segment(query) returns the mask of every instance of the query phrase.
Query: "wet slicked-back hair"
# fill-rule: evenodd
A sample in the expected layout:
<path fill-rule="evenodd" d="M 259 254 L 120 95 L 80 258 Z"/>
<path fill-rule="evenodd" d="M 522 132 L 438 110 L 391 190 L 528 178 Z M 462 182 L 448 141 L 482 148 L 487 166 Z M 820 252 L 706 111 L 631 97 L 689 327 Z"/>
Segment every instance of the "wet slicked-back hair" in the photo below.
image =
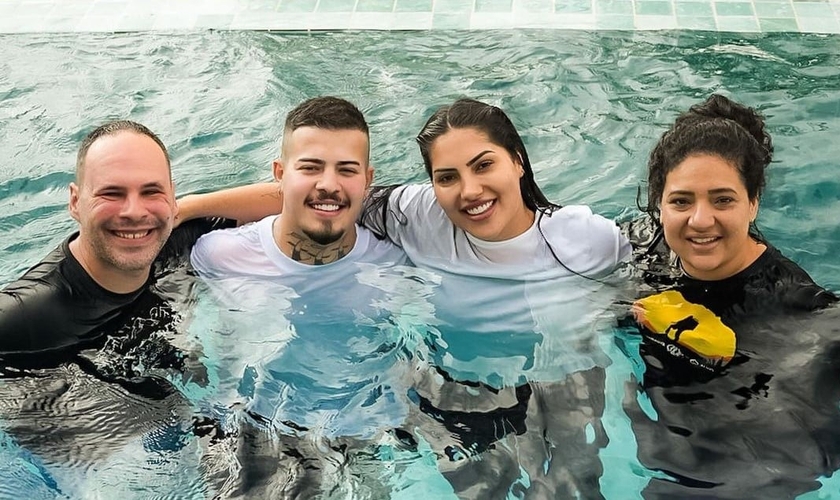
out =
<path fill-rule="evenodd" d="M 745 186 L 750 200 L 757 200 L 762 194 L 766 183 L 765 170 L 772 160 L 773 148 L 771 137 L 766 131 L 763 116 L 753 108 L 742 105 L 718 94 L 713 94 L 705 102 L 693 106 L 686 112 L 680 115 L 670 129 L 664 133 L 652 151 L 648 162 L 648 196 L 645 211 L 658 218 L 659 210 L 667 174 L 688 157 L 697 154 L 715 155 L 731 163 L 737 170 Z"/>
<path fill-rule="evenodd" d="M 288 113 L 285 121 L 283 139 L 281 146 L 281 155 L 285 149 L 286 137 L 299 128 L 306 127 L 311 127 L 335 131 L 340 130 L 359 130 L 369 137 L 369 128 L 363 114 L 355 105 L 344 99 L 331 96 L 322 96 L 306 100 Z"/>
<path fill-rule="evenodd" d="M 510 119 L 500 108 L 471 99 L 462 98 L 450 105 L 439 108 L 428 120 L 416 138 L 424 163 L 427 174 L 432 178 L 432 168 L 430 151 L 434 141 L 452 129 L 475 129 L 486 135 L 492 143 L 504 148 L 514 161 L 521 163 L 525 174 L 520 178 L 520 190 L 526 207 L 533 211 L 550 212 L 559 207 L 548 200 L 535 182 L 532 167 L 522 139 Z"/>
<path fill-rule="evenodd" d="M 165 146 L 158 136 L 142 124 L 128 120 L 116 120 L 104 124 L 98 127 L 88 134 L 83 140 L 78 150 L 76 162 L 76 183 L 80 185 L 83 176 L 86 156 L 91 146 L 99 139 L 106 136 L 111 136 L 123 132 L 131 132 L 149 137 L 158 145 L 164 154 L 171 175 L 171 167 L 169 154 Z"/>
<path fill-rule="evenodd" d="M 439 108 L 428 120 L 416 138 L 427 173 L 432 178 L 432 166 L 430 154 L 433 142 L 449 131 L 456 129 L 474 129 L 486 135 L 490 142 L 505 149 L 512 159 L 521 164 L 524 172 L 520 179 L 520 192 L 526 207 L 537 214 L 536 226 L 556 261 L 569 272 L 587 279 L 593 279 L 570 268 L 558 257 L 549 240 L 545 237 L 540 222 L 543 216 L 550 217 L 553 212 L 562 207 L 549 201 L 536 183 L 532 167 L 522 139 L 510 119 L 500 108 L 471 99 L 462 98 L 450 105 Z"/>

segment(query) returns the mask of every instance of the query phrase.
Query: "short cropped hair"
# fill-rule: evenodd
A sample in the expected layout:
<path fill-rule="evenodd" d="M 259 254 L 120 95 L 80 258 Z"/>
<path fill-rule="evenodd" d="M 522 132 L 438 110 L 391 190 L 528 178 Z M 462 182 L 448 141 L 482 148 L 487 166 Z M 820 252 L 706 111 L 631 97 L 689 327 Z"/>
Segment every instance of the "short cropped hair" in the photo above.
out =
<path fill-rule="evenodd" d="M 83 176 L 86 156 L 91 146 L 99 139 L 106 136 L 112 136 L 125 131 L 131 132 L 149 137 L 160 147 L 164 154 L 171 176 L 171 166 L 169 154 L 165 146 L 158 136 L 142 124 L 128 120 L 116 120 L 104 124 L 98 127 L 88 134 L 83 140 L 77 154 L 75 174 L 76 178 L 76 184 L 81 183 Z"/>
<path fill-rule="evenodd" d="M 363 114 L 355 105 L 344 99 L 330 96 L 322 96 L 306 100 L 289 112 L 285 120 L 283 138 L 281 146 L 281 154 L 285 150 L 287 137 L 298 128 L 311 127 L 335 131 L 342 130 L 359 130 L 369 137 L 369 128 Z"/>

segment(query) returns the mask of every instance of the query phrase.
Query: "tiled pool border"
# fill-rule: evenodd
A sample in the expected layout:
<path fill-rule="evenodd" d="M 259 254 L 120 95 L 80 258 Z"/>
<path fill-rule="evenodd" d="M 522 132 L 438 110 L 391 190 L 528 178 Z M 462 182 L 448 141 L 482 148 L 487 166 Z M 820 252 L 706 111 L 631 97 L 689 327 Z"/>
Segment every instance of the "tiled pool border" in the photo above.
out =
<path fill-rule="evenodd" d="M 202 29 L 304 31 L 333 30 L 424 30 L 541 28 L 546 29 L 618 30 L 658 30 L 669 29 L 748 32 L 779 32 L 840 33 L 840 0 L 396 0 L 22 0 L 0 0 L 0 33 L 69 32 L 177 31 Z"/>

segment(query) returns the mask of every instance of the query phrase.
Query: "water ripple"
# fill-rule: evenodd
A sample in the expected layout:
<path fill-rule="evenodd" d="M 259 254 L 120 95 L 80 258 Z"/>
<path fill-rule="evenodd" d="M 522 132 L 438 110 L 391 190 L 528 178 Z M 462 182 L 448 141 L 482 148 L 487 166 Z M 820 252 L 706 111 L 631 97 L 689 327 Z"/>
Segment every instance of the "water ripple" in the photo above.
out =
<path fill-rule="evenodd" d="M 840 290 L 840 266 L 831 258 L 840 244 L 840 188 L 834 163 L 840 149 L 840 37 L 815 35 L 652 32 L 507 31 L 467 32 L 390 32 L 293 33 L 235 32 L 0 35 L 4 56 L 0 66 L 0 153 L 6 161 L 0 175 L 0 282 L 8 282 L 57 244 L 76 226 L 64 212 L 78 144 L 92 128 L 109 119 L 130 118 L 154 129 L 169 147 L 179 192 L 216 188 L 268 178 L 286 113 L 303 98 L 336 93 L 357 103 L 369 119 L 377 182 L 392 183 L 426 179 L 414 138 L 429 115 L 439 106 L 464 95 L 504 106 L 524 138 L 538 179 L 550 199 L 566 204 L 587 203 L 608 216 L 632 217 L 650 148 L 677 114 L 716 90 L 753 105 L 765 112 L 776 143 L 776 162 L 771 166 L 758 224 L 771 241 L 829 287 Z M 0 420 L 13 438 L 0 443 L 0 498 L 19 488 L 32 498 L 203 498 L 214 494 L 202 481 L 197 444 L 186 436 L 183 401 L 175 396 L 151 401 L 66 366 L 36 379 L 4 380 L 0 387 Z M 362 482 L 394 464 L 405 469 L 422 454 L 418 451 L 392 463 L 332 453 L 322 459 L 338 474 L 336 495 L 376 496 L 383 487 Z M 360 349 L 374 358 L 389 355 L 401 361 L 419 344 L 415 330 L 431 313 L 419 309 L 413 322 L 370 325 L 397 336 Z M 361 379 L 360 408 L 380 404 L 388 389 L 376 378 Z M 420 307 L 399 289 L 389 296 L 404 310 Z M 237 469 L 231 452 L 212 458 L 221 470 Z M 306 359 L 319 359 L 321 345 L 313 344 Z M 423 458 L 438 475 L 430 452 Z M 289 453 L 319 446 L 307 442 Z M 326 385 L 332 374 L 319 374 Z M 430 477 L 421 467 L 417 477 Z"/>

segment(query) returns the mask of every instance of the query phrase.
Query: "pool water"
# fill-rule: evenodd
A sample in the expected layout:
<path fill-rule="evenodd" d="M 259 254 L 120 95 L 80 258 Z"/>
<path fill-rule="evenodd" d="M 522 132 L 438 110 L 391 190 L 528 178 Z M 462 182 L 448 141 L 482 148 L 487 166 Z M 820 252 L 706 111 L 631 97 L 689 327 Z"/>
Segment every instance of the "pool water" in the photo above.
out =
<path fill-rule="evenodd" d="M 510 115 L 525 140 L 538 181 L 550 199 L 565 204 L 588 204 L 597 212 L 621 221 L 637 216 L 636 197 L 651 146 L 677 114 L 716 91 L 760 109 L 766 116 L 776 151 L 757 222 L 765 237 L 827 288 L 840 291 L 840 263 L 833 257 L 840 246 L 840 186 L 835 165 L 840 149 L 840 37 L 802 34 L 745 34 L 662 32 L 485 31 L 481 32 L 301 33 L 223 32 L 0 36 L 0 152 L 7 162 L 0 172 L 0 284 L 12 281 L 75 229 L 65 209 L 78 143 L 95 126 L 109 119 L 130 118 L 151 127 L 170 148 L 177 191 L 181 194 L 268 179 L 285 113 L 305 98 L 333 93 L 357 103 L 369 119 L 377 184 L 420 181 L 426 178 L 413 137 L 435 108 L 463 95 L 500 105 Z M 541 487 L 536 473 L 543 465 L 523 458 L 543 445 L 538 429 L 562 433 L 580 423 L 581 435 L 571 434 L 564 446 L 539 455 L 566 461 L 583 456 L 594 443 L 600 451 L 585 464 L 597 472 L 594 488 L 607 498 L 636 498 L 655 473 L 638 464 L 636 441 L 623 408 L 626 382 L 637 367 L 614 346 L 612 330 L 592 327 L 597 355 L 571 381 L 540 375 L 525 394 L 518 383 L 480 374 L 493 363 L 465 365 L 460 375 L 488 384 L 451 387 L 423 361 L 470 357 L 469 340 L 454 335 L 475 325 L 455 325 L 454 333 L 436 324 L 429 298 L 435 277 L 418 273 L 397 287 L 394 276 L 367 277 L 391 299 L 380 304 L 378 317 L 355 318 L 334 332 L 326 325 L 307 325 L 331 334 L 351 331 L 358 347 L 378 354 L 366 369 L 382 377 L 330 377 L 329 361 L 365 364 L 347 357 L 328 357 L 339 348 L 293 335 L 271 341 L 294 342 L 304 357 L 322 348 L 327 354 L 320 364 L 284 363 L 303 380 L 301 387 L 336 389 L 346 410 L 321 422 L 305 422 L 311 432 L 289 431 L 275 448 L 318 458 L 318 481 L 331 485 L 330 498 L 453 498 L 455 484 L 486 477 L 489 469 L 504 471 L 500 497 L 518 498 Z M 211 415 L 230 429 L 241 416 L 234 399 L 266 389 L 229 365 L 266 346 L 256 337 L 251 350 L 233 351 L 213 336 L 237 340 L 207 287 L 199 283 L 174 306 L 180 315 L 173 331 L 163 335 L 189 354 L 181 370 L 157 370 L 134 358 L 130 369 L 179 389 L 141 398 L 128 387 L 106 382 L 71 364 L 43 377 L 1 381 L 0 452 L 0 498 L 200 498 L 235 492 L 237 487 L 214 480 L 246 464 L 249 458 L 223 439 L 220 444 L 192 437 L 194 414 Z M 511 410 L 473 425 L 499 425 L 495 443 L 437 440 L 451 422 L 435 421 L 440 433 L 394 433 L 393 415 L 412 425 L 428 425 L 428 414 L 413 409 L 439 407 L 449 400 Z M 480 345 L 480 358 L 528 370 L 534 363 L 517 361 L 522 353 L 559 354 L 560 343 L 536 336 Z M 353 431 L 352 410 L 366 414 L 387 429 L 374 437 Z M 539 426 L 519 409 L 524 400 L 558 411 Z M 602 408 L 603 418 L 565 421 L 576 405 Z M 440 450 L 472 457 L 466 461 L 439 460 Z M 832 498 L 840 489 L 827 480 L 818 498 Z M 276 303 L 293 304 L 295 299 L 279 290 Z M 54 448 L 39 442 L 39 433 L 48 433 Z M 289 327 L 275 324 L 274 332 L 289 335 Z M 605 386 L 603 395 L 583 390 Z M 341 391 L 355 387 L 363 397 Z"/>

